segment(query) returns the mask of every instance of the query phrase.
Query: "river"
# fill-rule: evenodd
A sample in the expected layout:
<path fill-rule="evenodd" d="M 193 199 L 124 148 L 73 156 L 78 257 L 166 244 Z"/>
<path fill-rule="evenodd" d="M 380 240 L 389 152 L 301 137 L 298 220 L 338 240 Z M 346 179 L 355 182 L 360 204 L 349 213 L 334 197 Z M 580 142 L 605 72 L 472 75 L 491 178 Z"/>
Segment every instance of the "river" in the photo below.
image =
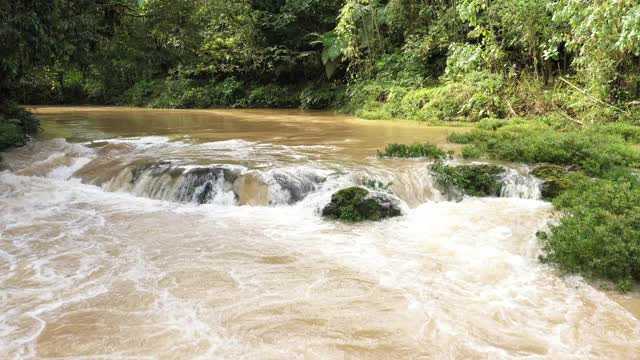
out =
<path fill-rule="evenodd" d="M 376 152 L 388 143 L 433 142 L 452 152 L 460 149 L 446 143 L 447 135 L 465 128 L 428 127 L 412 122 L 364 121 L 324 112 L 269 110 L 172 110 L 38 107 L 43 127 L 42 136 L 28 145 L 3 154 L 5 170 L 0 173 L 0 358 L 5 359 L 626 359 L 638 358 L 640 351 L 640 302 L 637 295 L 622 295 L 597 289 L 576 276 L 560 276 L 554 269 L 537 261 L 540 249 L 534 234 L 555 219 L 551 205 L 539 200 L 538 181 L 528 175 L 526 167 L 512 164 L 501 198 L 468 198 L 453 202 L 433 183 L 426 160 L 377 159 Z M 347 224 L 323 220 L 317 213 L 337 189 L 364 183 L 369 178 L 386 183 L 402 202 L 404 216 L 375 223 Z"/>

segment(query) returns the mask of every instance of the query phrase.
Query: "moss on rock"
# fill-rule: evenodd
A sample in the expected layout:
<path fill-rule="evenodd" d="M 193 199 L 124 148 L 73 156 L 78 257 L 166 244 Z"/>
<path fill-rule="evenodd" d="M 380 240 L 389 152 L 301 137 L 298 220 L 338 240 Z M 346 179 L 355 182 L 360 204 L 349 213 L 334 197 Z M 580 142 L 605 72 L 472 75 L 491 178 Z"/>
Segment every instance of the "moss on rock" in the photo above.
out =
<path fill-rule="evenodd" d="M 332 195 L 331 202 L 322 209 L 322 216 L 347 222 L 374 221 L 401 215 L 401 211 L 398 205 L 387 195 L 380 193 L 374 193 L 359 187 L 351 187 L 338 191 Z"/>
<path fill-rule="evenodd" d="M 441 185 L 458 191 L 465 195 L 480 197 L 486 197 L 499 196 L 502 188 L 502 179 L 505 169 L 496 165 L 475 165 L 453 166 L 448 165 L 442 162 L 437 162 L 431 168 L 437 182 Z"/>
<path fill-rule="evenodd" d="M 566 168 L 562 166 L 551 164 L 544 164 L 534 167 L 531 174 L 543 180 L 541 191 L 543 198 L 550 199 L 557 197 L 561 193 L 569 188 L 570 184 L 568 177 L 568 172 Z"/>

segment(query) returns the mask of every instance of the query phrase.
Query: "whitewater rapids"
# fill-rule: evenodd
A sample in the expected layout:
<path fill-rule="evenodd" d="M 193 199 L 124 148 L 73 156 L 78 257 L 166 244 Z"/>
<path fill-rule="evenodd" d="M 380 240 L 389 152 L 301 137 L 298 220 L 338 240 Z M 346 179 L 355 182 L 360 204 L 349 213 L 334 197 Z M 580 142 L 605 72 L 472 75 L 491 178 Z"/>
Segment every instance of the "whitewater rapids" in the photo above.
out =
<path fill-rule="evenodd" d="M 161 135 L 104 137 L 73 143 L 61 139 L 40 140 L 4 155 L 8 168 L 0 173 L 0 359 L 344 359 L 635 359 L 640 353 L 640 320 L 611 295 L 594 288 L 579 277 L 564 277 L 537 260 L 540 250 L 534 234 L 553 220 L 552 206 L 539 200 L 538 182 L 516 167 L 509 172 L 501 198 L 469 198 L 453 202 L 434 184 L 424 161 L 385 161 L 370 157 L 344 158 L 342 144 L 294 144 L 248 138 L 235 129 L 228 139 L 201 142 Z M 337 188 L 360 184 L 365 177 L 387 182 L 403 204 L 404 216 L 380 222 L 352 225 L 323 220 L 317 213 Z"/>

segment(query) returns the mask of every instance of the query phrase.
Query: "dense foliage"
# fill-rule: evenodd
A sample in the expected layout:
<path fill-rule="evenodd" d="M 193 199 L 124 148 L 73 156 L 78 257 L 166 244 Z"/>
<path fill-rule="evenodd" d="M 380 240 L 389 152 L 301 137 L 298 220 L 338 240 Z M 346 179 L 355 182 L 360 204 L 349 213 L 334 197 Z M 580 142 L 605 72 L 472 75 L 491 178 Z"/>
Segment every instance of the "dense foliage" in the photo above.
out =
<path fill-rule="evenodd" d="M 0 1 L 0 75 L 0 150 L 9 146 L 23 144 L 29 135 L 38 131 L 38 120 L 27 111 L 16 105 L 17 102 L 32 102 L 39 97 L 47 100 L 54 99 L 52 93 L 56 94 L 55 102 L 62 101 L 68 97 L 70 102 L 77 100 L 81 91 L 65 75 L 73 70 L 72 75 L 76 82 L 98 59 L 99 49 L 107 43 L 121 23 L 124 16 L 135 15 L 136 10 L 129 3 L 108 0 L 59 1 L 41 0 L 20 1 Z M 32 84 L 49 79 L 49 84 L 40 88 L 34 88 Z M 63 69 L 55 72 L 51 69 Z"/>
<path fill-rule="evenodd" d="M 640 3 L 620 0 L 553 0 L 535 1 L 513 0 L 275 0 L 243 0 L 231 2 L 219 0 L 96 0 L 68 1 L 16 1 L 0 6 L 3 15 L 2 42 L 2 84 L 10 84 L 12 97 L 24 103 L 96 103 L 179 108 L 200 107 L 270 107 L 337 108 L 368 118 L 405 118 L 423 121 L 475 120 L 557 112 L 581 121 L 606 121 L 610 119 L 631 119 L 640 106 Z"/>
<path fill-rule="evenodd" d="M 559 224 L 551 228 L 550 234 L 540 233 L 547 253 L 543 260 L 559 265 L 561 269 L 571 272 L 579 272 L 589 275 L 606 278 L 613 280 L 621 290 L 629 290 L 634 281 L 640 281 L 640 184 L 637 177 L 627 175 L 614 180 L 604 179 L 593 179 L 578 175 L 573 178 L 572 188 L 564 193 L 553 202 L 561 210 L 568 216 L 562 217 Z"/>
<path fill-rule="evenodd" d="M 491 197 L 500 196 L 502 185 L 501 179 L 505 172 L 504 168 L 494 165 L 472 165 L 456 166 L 448 165 L 441 161 L 438 161 L 431 166 L 431 170 L 438 183 L 445 187 L 450 188 L 465 195 L 477 197 Z"/>
<path fill-rule="evenodd" d="M 21 107 L 14 104 L 7 104 L 4 111 L 0 112 L 0 150 L 16 145 L 22 145 L 26 143 L 29 135 L 34 135 L 39 129 L 39 123 L 33 114 Z"/>

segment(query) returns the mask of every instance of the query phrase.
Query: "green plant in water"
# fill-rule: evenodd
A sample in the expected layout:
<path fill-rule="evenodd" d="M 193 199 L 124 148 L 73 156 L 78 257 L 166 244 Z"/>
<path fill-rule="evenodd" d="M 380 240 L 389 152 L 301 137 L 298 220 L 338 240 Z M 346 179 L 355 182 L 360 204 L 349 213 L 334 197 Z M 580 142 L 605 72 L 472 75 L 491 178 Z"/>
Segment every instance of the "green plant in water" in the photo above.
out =
<path fill-rule="evenodd" d="M 322 209 L 322 216 L 333 219 L 349 222 L 374 221 L 401 215 L 401 210 L 385 196 L 374 196 L 366 189 L 359 187 L 350 187 L 339 191 L 333 194 L 330 203 Z"/>
<path fill-rule="evenodd" d="M 431 170 L 437 182 L 446 187 L 451 187 L 461 192 L 465 195 L 478 197 L 499 196 L 501 191 L 502 185 L 501 178 L 505 171 L 502 167 L 494 165 L 478 165 L 450 166 L 441 161 L 437 161 L 431 166 Z"/>
<path fill-rule="evenodd" d="M 571 182 L 569 179 L 568 172 L 566 168 L 562 166 L 550 164 L 537 165 L 532 169 L 531 174 L 543 180 L 541 191 L 543 198 L 547 199 L 551 199 L 556 197 L 571 186 Z"/>
<path fill-rule="evenodd" d="M 409 158 L 420 158 L 443 159 L 447 157 L 447 153 L 441 150 L 435 145 L 427 143 L 423 144 L 418 143 L 409 145 L 393 143 L 388 145 L 383 152 L 378 151 L 378 157 L 386 157 Z"/>
<path fill-rule="evenodd" d="M 370 178 L 366 178 L 362 179 L 362 185 L 367 188 L 371 189 L 375 191 L 388 192 L 393 184 L 393 182 L 389 182 L 385 183 L 379 180 L 374 179 Z"/>

